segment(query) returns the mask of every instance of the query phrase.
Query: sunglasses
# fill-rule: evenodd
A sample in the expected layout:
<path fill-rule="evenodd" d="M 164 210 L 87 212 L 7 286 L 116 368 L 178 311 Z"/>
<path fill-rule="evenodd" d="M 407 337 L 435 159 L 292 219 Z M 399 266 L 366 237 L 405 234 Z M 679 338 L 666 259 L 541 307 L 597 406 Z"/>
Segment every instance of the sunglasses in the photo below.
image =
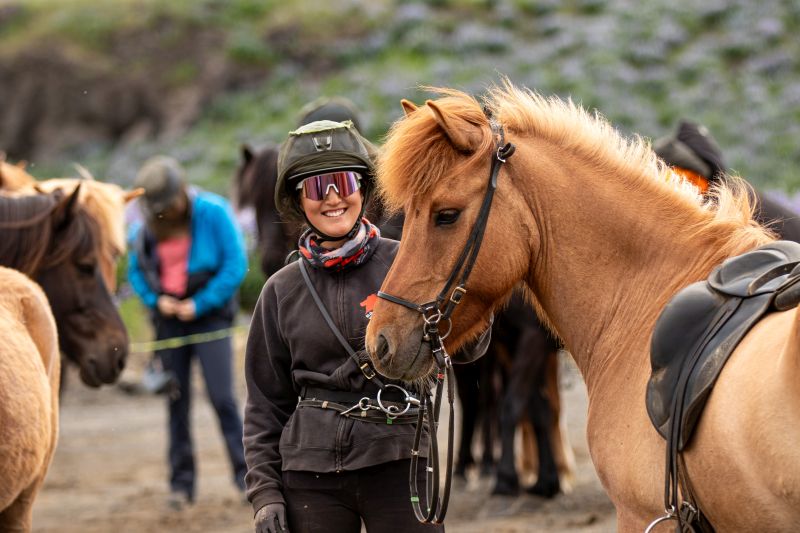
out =
<path fill-rule="evenodd" d="M 340 197 L 345 198 L 356 192 L 360 188 L 361 174 L 357 172 L 349 171 L 340 171 L 317 175 L 306 178 L 299 183 L 297 187 L 298 190 L 302 189 L 306 197 L 311 200 L 318 201 L 323 201 L 332 187 Z"/>

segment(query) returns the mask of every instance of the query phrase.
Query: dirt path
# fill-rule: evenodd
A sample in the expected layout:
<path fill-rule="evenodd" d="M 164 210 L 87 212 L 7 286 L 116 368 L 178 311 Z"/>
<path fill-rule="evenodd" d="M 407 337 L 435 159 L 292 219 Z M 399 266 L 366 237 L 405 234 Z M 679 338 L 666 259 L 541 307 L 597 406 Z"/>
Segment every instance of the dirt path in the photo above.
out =
<path fill-rule="evenodd" d="M 204 390 L 198 386 L 193 397 L 193 433 L 199 470 L 197 504 L 180 512 L 171 511 L 164 503 L 167 495 L 166 446 L 166 411 L 163 398 L 144 395 L 131 395 L 116 387 L 90 390 L 78 384 L 75 374 L 63 398 L 60 442 L 48 478 L 34 508 L 34 531 L 67 533 L 180 532 L 251 532 L 251 512 L 232 485 L 222 440 Z M 528 495 L 516 497 L 490 497 L 490 481 L 473 476 L 455 488 L 446 524 L 448 532 L 465 533 L 579 532 L 596 533 L 615 530 L 615 519 L 612 507 L 602 490 L 590 462 L 586 447 L 584 426 L 586 407 L 585 389 L 575 370 L 565 372 L 562 390 L 569 430 L 578 466 L 574 491 L 548 502 Z M 122 380 L 137 383 L 145 356 L 133 356 Z M 237 388 L 242 399 L 244 395 L 240 378 Z"/>

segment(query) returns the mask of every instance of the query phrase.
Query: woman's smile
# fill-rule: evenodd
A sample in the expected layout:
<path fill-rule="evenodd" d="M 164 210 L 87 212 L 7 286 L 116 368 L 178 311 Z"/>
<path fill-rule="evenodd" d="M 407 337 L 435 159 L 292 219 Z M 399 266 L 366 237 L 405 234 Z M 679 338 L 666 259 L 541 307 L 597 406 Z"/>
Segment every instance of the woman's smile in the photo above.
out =
<path fill-rule="evenodd" d="M 334 209 L 331 210 L 323 211 L 322 214 L 327 217 L 331 217 L 331 218 L 340 216 L 345 213 L 346 209 L 345 207 L 342 207 Z"/>

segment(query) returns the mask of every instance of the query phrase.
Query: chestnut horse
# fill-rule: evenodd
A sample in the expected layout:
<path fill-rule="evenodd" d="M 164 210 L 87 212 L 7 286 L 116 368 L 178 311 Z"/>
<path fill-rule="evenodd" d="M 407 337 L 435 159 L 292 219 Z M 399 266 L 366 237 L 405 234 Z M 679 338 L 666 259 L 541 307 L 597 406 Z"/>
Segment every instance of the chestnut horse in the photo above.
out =
<path fill-rule="evenodd" d="M 0 444 L 0 532 L 30 531 L 32 506 L 37 493 L 41 487 L 55 450 L 58 432 L 59 353 L 56 326 L 46 298 L 41 288 L 20 272 L 0 266 L 0 330 L 4 333 L 0 337 Z"/>
<path fill-rule="evenodd" d="M 100 261 L 104 246 L 99 226 L 78 201 L 81 187 L 77 187 L 68 197 L 59 188 L 51 193 L 11 197 L 0 196 L 0 265 L 14 268 L 28 275 L 41 285 L 51 305 L 59 331 L 59 343 L 62 353 L 79 364 L 82 381 L 92 387 L 114 382 L 124 367 L 128 351 L 128 338 L 126 330 L 102 275 Z"/>
<path fill-rule="evenodd" d="M 489 91 L 484 105 L 517 151 L 501 169 L 482 244 L 462 301 L 452 316 L 452 331 L 444 344 L 451 353 L 484 329 L 491 311 L 501 306 L 517 282 L 523 281 L 540 317 L 564 341 L 581 372 L 588 389 L 587 437 L 593 464 L 616 509 L 619 531 L 641 531 L 664 512 L 665 443 L 650 422 L 645 405 L 645 388 L 650 375 L 649 340 L 658 315 L 676 291 L 704 278 L 725 259 L 753 249 L 775 238 L 755 222 L 746 188 L 736 178 L 716 190 L 713 202 L 705 202 L 660 162 L 645 141 L 622 138 L 609 123 L 569 102 L 547 98 L 506 83 Z M 796 309 L 768 314 L 743 338 L 721 373 L 683 458 L 697 501 L 717 531 L 795 531 L 800 518 L 800 333 Z M 440 291 L 465 244 L 481 205 L 498 140 L 480 104 L 467 94 L 444 89 L 441 98 L 417 109 L 405 102 L 407 116 L 392 126 L 379 166 L 379 182 L 387 204 L 407 214 L 399 253 L 383 284 L 382 291 L 415 302 L 429 302 Z M 422 317 L 417 311 L 380 299 L 366 333 L 366 346 L 377 369 L 389 377 L 412 381 L 429 374 L 436 368 L 427 343 L 422 344 Z"/>

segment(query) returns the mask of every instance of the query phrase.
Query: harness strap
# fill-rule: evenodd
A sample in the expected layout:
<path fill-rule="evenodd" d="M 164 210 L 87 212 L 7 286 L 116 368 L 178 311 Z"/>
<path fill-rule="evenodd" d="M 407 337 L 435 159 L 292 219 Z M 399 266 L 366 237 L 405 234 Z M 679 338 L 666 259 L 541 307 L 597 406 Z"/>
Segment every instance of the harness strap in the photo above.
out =
<path fill-rule="evenodd" d="M 368 380 L 372 380 L 379 388 L 383 389 L 384 385 L 377 375 L 371 364 L 362 351 L 360 356 L 350 345 L 343 336 L 330 315 L 314 286 L 307 271 L 305 261 L 301 257 L 300 264 L 300 269 L 305 282 L 317 306 L 330 330 L 334 333 L 338 341 Z"/>

